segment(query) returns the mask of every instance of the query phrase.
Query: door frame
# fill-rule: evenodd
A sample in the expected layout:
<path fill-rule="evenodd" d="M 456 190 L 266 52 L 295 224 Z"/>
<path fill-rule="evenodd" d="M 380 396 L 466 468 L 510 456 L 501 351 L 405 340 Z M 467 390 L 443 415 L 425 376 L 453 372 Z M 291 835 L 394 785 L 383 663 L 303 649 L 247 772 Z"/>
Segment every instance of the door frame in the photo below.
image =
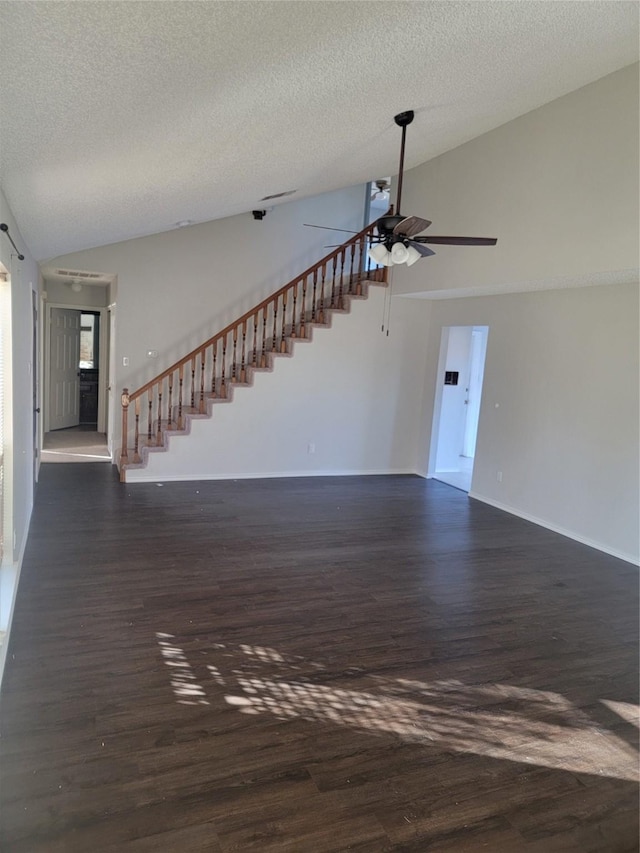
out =
<path fill-rule="evenodd" d="M 105 336 L 107 347 L 101 347 L 101 359 L 103 351 L 108 360 L 107 385 L 105 396 L 107 408 L 106 419 L 107 446 L 113 463 L 116 450 L 113 446 L 113 441 L 115 426 L 116 407 L 115 403 L 116 391 L 116 351 L 115 347 L 116 331 L 116 303 L 112 302 L 106 307 L 108 328 Z"/>
<path fill-rule="evenodd" d="M 489 328 L 485 326 L 476 326 L 472 328 L 467 400 L 467 409 L 465 415 L 462 456 L 475 456 L 482 392 Z M 469 449 L 472 444 L 473 454 L 468 454 L 464 452 Z"/>
<path fill-rule="evenodd" d="M 427 478 L 437 478 L 437 465 L 438 447 L 440 435 L 440 427 L 444 389 L 443 379 L 446 367 L 449 345 L 449 335 L 452 328 L 466 327 L 472 329 L 486 329 L 485 344 L 483 348 L 483 378 L 486 367 L 486 356 L 490 326 L 485 323 L 479 322 L 475 323 L 456 323 L 440 326 L 441 334 L 434 400 L 427 473 Z M 479 405 L 481 406 L 484 389 L 484 384 L 482 382 Z"/>
<path fill-rule="evenodd" d="M 110 319 L 107 308 L 77 304 L 69 304 L 46 302 L 45 338 L 44 347 L 43 396 L 42 400 L 44 429 L 45 433 L 49 431 L 50 423 L 50 354 L 49 350 L 51 342 L 51 309 L 60 308 L 87 313 L 100 313 L 100 344 L 98 384 L 98 411 L 97 432 L 107 433 L 107 390 L 109 383 L 109 352 L 111 347 L 110 334 Z"/>

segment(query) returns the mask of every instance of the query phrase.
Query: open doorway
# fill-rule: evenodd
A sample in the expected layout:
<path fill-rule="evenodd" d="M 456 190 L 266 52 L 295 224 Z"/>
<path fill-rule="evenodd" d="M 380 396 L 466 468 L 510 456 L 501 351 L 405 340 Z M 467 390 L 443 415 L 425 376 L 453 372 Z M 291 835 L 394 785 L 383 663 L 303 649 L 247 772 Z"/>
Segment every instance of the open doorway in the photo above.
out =
<path fill-rule="evenodd" d="M 43 443 L 42 462 L 110 461 L 106 431 L 106 388 L 103 374 L 108 362 L 102 351 L 105 334 L 102 330 L 103 322 L 107 333 L 109 326 L 104 309 L 80 308 L 51 305 L 48 312 L 48 378 L 45 411 L 46 430 Z"/>
<path fill-rule="evenodd" d="M 62 280 L 61 271 L 56 271 L 58 275 L 47 273 L 45 302 L 45 338 L 43 350 L 43 413 L 44 431 L 41 462 L 111 461 L 108 439 L 109 411 L 109 392 L 111 370 L 110 337 L 112 326 L 109 310 L 110 283 L 101 283 L 105 277 L 98 274 L 80 273 L 76 275 L 93 276 L 101 281 Z"/>
<path fill-rule="evenodd" d="M 431 454 L 431 477 L 467 492 L 471 490 L 483 382 L 484 368 L 489 330 L 487 326 L 452 326 L 443 328 L 442 334 L 438 378 L 434 411 Z"/>

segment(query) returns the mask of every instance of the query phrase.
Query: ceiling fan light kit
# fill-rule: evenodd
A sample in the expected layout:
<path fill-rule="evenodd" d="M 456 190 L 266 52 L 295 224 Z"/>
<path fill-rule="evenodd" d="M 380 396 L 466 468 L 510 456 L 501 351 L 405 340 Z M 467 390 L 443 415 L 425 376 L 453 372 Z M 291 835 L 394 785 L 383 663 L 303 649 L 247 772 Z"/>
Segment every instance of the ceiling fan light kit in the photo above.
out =
<path fill-rule="evenodd" d="M 391 259 L 394 264 L 406 263 L 409 257 L 408 249 L 403 242 L 395 242 L 392 247 L 391 252 Z"/>
<path fill-rule="evenodd" d="M 397 213 L 380 217 L 375 224 L 378 234 L 377 242 L 372 245 L 368 251 L 368 255 L 375 263 L 390 266 L 404 263 L 409 267 L 422 257 L 433 256 L 435 252 L 422 244 L 427 243 L 455 245 L 496 245 L 497 238 L 454 237 L 444 236 L 417 236 L 431 225 L 431 221 L 414 216 L 406 217 L 400 213 L 403 181 L 406 128 L 414 119 L 414 111 L 409 110 L 398 114 L 393 119 L 402 130 L 396 203 Z"/>
<path fill-rule="evenodd" d="M 392 265 L 391 254 L 383 243 L 374 244 L 369 250 L 368 254 L 371 259 L 377 263 L 386 266 Z"/>

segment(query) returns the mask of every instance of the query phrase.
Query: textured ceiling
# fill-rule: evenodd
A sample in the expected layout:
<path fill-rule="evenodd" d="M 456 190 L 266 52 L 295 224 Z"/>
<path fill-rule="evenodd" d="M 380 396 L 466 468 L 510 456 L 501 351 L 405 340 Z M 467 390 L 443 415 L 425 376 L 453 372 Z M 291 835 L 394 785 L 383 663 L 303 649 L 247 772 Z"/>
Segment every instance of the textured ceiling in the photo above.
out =
<path fill-rule="evenodd" d="M 397 172 L 399 133 L 391 117 L 400 110 L 415 109 L 416 119 L 408 137 L 406 166 L 414 166 L 543 104 L 633 62 L 638 59 L 638 4 L 634 2 L 449 1 L 445 2 L 271 2 L 264 0 L 154 2 L 26 2 L 1 0 L 0 7 L 2 87 L 0 93 L 0 173 L 3 189 L 27 244 L 39 260 L 80 249 L 171 229 L 179 220 L 206 221 L 263 207 L 262 196 L 294 189 L 301 198 Z"/>

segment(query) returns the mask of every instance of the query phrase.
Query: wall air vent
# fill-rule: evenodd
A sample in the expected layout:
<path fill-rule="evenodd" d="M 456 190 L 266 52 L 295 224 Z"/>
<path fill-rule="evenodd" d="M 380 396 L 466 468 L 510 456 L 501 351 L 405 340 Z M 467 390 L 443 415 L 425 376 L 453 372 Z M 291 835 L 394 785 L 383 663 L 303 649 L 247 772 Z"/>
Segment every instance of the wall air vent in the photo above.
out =
<path fill-rule="evenodd" d="M 70 277 L 75 278 L 94 279 L 98 279 L 103 277 L 101 273 L 96 273 L 59 269 L 55 271 L 57 275 Z"/>

